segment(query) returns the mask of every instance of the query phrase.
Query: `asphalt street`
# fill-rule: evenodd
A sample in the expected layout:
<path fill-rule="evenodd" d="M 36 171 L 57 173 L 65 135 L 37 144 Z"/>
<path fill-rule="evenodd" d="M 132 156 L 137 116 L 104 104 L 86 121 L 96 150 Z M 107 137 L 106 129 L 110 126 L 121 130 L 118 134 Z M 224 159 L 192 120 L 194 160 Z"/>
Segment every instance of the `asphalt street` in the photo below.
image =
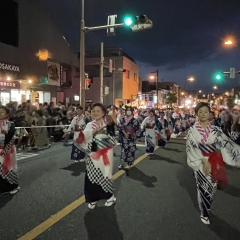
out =
<path fill-rule="evenodd" d="M 224 190 L 216 193 L 212 211 L 211 225 L 207 226 L 200 221 L 200 215 L 197 202 L 196 188 L 192 170 L 186 164 L 185 140 L 181 136 L 171 140 L 164 149 L 158 148 L 154 155 L 146 156 L 144 146 L 138 145 L 137 157 L 137 164 L 127 172 L 121 172 L 116 168 L 119 163 L 120 147 L 115 148 L 116 157 L 114 159 L 115 184 L 117 201 L 113 207 L 105 207 L 103 201 L 93 210 L 88 210 L 83 198 L 83 183 L 85 171 L 85 164 L 70 161 L 71 147 L 64 147 L 60 144 L 54 144 L 51 148 L 20 159 L 18 163 L 18 170 L 20 181 L 21 191 L 14 196 L 6 195 L 0 196 L 0 240 L 29 240 L 33 239 L 42 240 L 166 240 L 240 240 L 240 170 L 227 167 L 229 186 Z M 29 233 L 36 234 L 34 238 L 30 237 Z"/>

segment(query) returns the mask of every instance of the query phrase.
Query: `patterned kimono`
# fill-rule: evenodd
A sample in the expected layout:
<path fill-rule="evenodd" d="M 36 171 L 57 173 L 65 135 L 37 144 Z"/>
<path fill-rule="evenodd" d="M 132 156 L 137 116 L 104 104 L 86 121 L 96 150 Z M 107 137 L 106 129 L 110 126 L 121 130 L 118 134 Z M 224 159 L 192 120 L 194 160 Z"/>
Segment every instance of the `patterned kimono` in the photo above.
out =
<path fill-rule="evenodd" d="M 156 125 L 156 121 L 155 117 L 152 119 L 151 119 L 148 117 L 146 117 L 142 123 L 141 128 L 141 129 L 145 129 L 145 144 L 147 145 L 146 152 L 147 153 L 152 154 L 154 151 L 155 147 L 157 144 L 157 139 L 156 134 L 159 133 L 159 132 Z"/>
<path fill-rule="evenodd" d="M 133 165 L 133 164 L 135 160 L 136 142 L 137 138 L 140 138 L 142 133 L 140 127 L 138 120 L 133 117 L 126 117 L 121 119 L 119 126 L 119 134 L 121 146 L 121 156 L 120 160 L 123 166 L 127 165 L 129 166 Z M 123 133 L 124 130 L 128 135 L 128 139 L 126 139 Z"/>
<path fill-rule="evenodd" d="M 181 118 L 181 114 L 179 113 L 175 113 L 177 112 L 173 113 L 172 117 L 174 120 L 174 134 L 176 135 L 180 134 L 180 133 L 182 130 Z"/>
<path fill-rule="evenodd" d="M 187 130 L 189 127 L 189 115 L 184 113 L 181 115 L 182 117 L 181 123 L 182 129 L 183 132 Z"/>
<path fill-rule="evenodd" d="M 84 191 L 86 202 L 92 203 L 100 200 L 107 199 L 111 198 L 113 194 L 113 183 L 112 179 L 113 159 L 113 146 L 116 144 L 114 138 L 109 133 L 108 128 L 104 122 L 103 123 L 105 127 L 104 129 L 98 132 L 93 136 L 93 131 L 97 126 L 96 121 L 91 121 L 93 122 L 88 123 L 86 127 L 83 132 L 85 137 L 87 158 L 86 171 L 85 180 Z"/>
<path fill-rule="evenodd" d="M 173 132 L 173 125 L 172 118 L 170 116 L 166 116 L 165 114 L 164 119 L 166 119 L 168 124 L 168 128 L 170 132 L 171 135 Z"/>
<path fill-rule="evenodd" d="M 0 132 L 0 194 L 12 191 L 18 187 L 18 177 L 16 172 L 17 168 L 16 155 L 16 150 L 14 144 L 14 139 L 15 129 L 14 124 L 6 120 L 0 123 L 0 130 L 4 130 L 8 133 L 6 135 Z"/>
<path fill-rule="evenodd" d="M 236 144 L 228 137 L 224 134 L 220 128 L 213 126 L 209 123 L 206 129 L 203 129 L 197 121 L 194 126 L 190 128 L 188 133 L 186 145 L 187 159 L 188 164 L 194 171 L 197 186 L 198 200 L 200 210 L 203 217 L 208 217 L 210 212 L 214 194 L 216 192 L 218 183 L 225 184 L 227 183 L 226 173 L 224 169 L 224 162 L 229 165 L 233 166 L 240 167 L 240 147 Z M 207 176 L 204 175 L 202 160 L 204 158 L 209 161 L 211 165 L 211 174 Z M 221 150 L 221 154 L 217 153 L 217 149 Z"/>
<path fill-rule="evenodd" d="M 74 117 L 67 131 L 69 132 L 74 131 L 74 141 L 72 146 L 71 159 L 72 160 L 78 161 L 85 158 L 85 152 L 82 150 L 84 149 L 86 144 L 85 144 L 83 131 L 86 126 L 88 119 L 83 115 L 79 116 Z"/>
<path fill-rule="evenodd" d="M 168 123 L 166 119 L 161 119 L 159 118 L 156 122 L 156 126 L 158 130 L 159 133 L 157 133 L 158 145 L 159 146 L 164 147 L 169 140 L 171 135 L 169 130 L 168 129 Z"/>

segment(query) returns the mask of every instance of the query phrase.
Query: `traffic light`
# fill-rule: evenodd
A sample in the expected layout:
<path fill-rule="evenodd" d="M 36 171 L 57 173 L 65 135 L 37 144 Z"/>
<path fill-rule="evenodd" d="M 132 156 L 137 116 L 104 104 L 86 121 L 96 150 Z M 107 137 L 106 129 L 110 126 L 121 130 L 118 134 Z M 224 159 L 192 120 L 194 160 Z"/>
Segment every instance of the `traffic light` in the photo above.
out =
<path fill-rule="evenodd" d="M 132 30 L 134 32 L 142 30 L 149 29 L 153 27 L 153 23 L 152 22 L 147 16 L 148 15 L 139 15 L 141 16 L 136 16 L 134 17 L 130 16 L 126 16 L 124 19 L 124 21 L 125 25 L 130 27 Z"/>
<path fill-rule="evenodd" d="M 135 20 L 134 18 L 130 16 L 126 16 L 124 19 L 124 22 L 126 26 L 131 26 Z"/>
<path fill-rule="evenodd" d="M 221 73 L 216 73 L 214 78 L 217 82 L 221 82 L 223 79 L 223 74 Z"/>
<path fill-rule="evenodd" d="M 90 89 L 92 81 L 92 79 L 88 78 L 86 79 L 85 80 L 85 87 L 86 91 L 88 89 Z"/>

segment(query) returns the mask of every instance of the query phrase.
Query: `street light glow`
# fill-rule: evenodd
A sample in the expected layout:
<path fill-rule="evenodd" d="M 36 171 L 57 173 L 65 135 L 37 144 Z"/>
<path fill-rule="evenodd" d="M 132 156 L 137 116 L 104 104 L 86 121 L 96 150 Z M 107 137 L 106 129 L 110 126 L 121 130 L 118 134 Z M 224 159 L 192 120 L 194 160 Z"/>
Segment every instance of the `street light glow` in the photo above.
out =
<path fill-rule="evenodd" d="M 32 83 L 32 80 L 30 79 L 27 81 L 30 83 Z"/>
<path fill-rule="evenodd" d="M 199 93 L 203 92 L 201 91 L 203 90 L 199 90 Z"/>
<path fill-rule="evenodd" d="M 132 25 L 133 21 L 131 17 L 127 17 L 124 19 L 124 23 L 128 26 Z"/>
<path fill-rule="evenodd" d="M 230 40 L 226 41 L 225 40 L 225 45 L 232 45 L 234 43 Z"/>
<path fill-rule="evenodd" d="M 155 76 L 154 75 L 150 75 L 150 77 L 149 78 L 153 80 L 154 78 L 155 80 Z"/>
<path fill-rule="evenodd" d="M 217 86 L 214 86 L 213 89 L 217 89 Z"/>
<path fill-rule="evenodd" d="M 194 81 L 194 78 L 192 77 L 187 80 L 191 81 Z"/>

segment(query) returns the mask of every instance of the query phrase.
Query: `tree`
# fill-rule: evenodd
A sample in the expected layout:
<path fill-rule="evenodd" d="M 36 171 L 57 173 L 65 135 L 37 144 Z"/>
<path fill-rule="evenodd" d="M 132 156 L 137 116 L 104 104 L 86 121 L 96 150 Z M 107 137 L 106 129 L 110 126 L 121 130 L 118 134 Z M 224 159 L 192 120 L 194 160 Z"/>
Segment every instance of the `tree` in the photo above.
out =
<path fill-rule="evenodd" d="M 230 97 L 227 97 L 227 105 L 229 109 L 230 109 L 234 108 L 235 104 L 234 103 L 234 98 L 232 96 L 228 96 Z"/>
<path fill-rule="evenodd" d="M 171 108 L 172 106 L 173 103 L 177 103 L 177 98 L 178 100 L 176 93 L 168 93 L 166 101 L 166 103 L 170 105 Z"/>

